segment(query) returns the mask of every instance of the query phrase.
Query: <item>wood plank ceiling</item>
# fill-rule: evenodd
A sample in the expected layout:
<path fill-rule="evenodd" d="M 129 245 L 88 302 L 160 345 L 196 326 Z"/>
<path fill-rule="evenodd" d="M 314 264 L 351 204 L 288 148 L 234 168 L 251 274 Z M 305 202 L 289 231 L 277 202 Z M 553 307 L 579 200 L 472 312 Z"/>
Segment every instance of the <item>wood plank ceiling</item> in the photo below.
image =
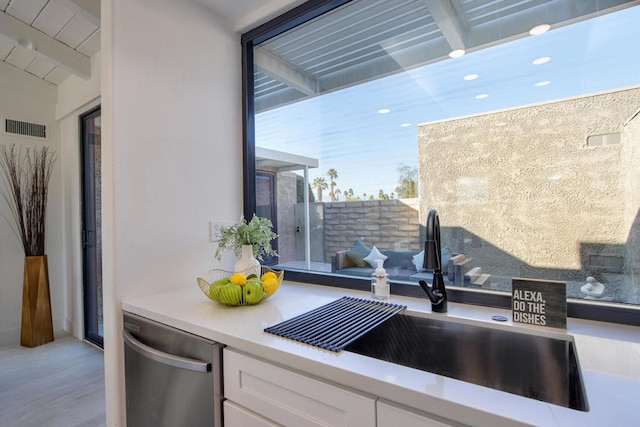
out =
<path fill-rule="evenodd" d="M 36 77 L 58 86 L 72 74 L 87 79 L 91 75 L 90 58 L 100 50 L 100 0 L 0 0 L 0 60 Z"/>

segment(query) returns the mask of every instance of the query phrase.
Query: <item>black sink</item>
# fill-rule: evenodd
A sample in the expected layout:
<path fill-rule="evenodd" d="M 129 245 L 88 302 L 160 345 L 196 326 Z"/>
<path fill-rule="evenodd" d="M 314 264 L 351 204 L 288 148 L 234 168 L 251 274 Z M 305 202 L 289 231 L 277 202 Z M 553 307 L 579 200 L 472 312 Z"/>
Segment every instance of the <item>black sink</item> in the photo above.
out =
<path fill-rule="evenodd" d="M 344 350 L 367 356 L 534 399 L 582 411 L 588 411 L 588 404 L 573 338 L 562 333 L 539 334 L 513 331 L 497 328 L 403 314 L 398 314 L 349 345 Z"/>

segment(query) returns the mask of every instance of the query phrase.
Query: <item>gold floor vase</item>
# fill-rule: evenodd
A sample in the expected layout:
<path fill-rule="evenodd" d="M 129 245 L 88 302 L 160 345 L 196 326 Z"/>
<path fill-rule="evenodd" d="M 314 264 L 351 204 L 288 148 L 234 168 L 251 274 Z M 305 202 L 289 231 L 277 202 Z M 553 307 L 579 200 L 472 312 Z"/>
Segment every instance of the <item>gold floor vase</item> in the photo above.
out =
<path fill-rule="evenodd" d="M 21 345 L 27 347 L 34 347 L 54 341 L 50 299 L 47 257 L 43 256 L 25 256 L 24 267 L 23 298 L 22 307 L 21 341 Z"/>

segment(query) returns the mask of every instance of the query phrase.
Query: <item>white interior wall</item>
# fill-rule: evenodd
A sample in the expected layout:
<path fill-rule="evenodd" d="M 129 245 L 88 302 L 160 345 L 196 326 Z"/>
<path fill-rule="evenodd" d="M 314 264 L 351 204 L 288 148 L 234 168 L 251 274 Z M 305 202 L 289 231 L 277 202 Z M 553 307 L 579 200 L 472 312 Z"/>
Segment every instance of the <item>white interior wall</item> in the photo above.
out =
<path fill-rule="evenodd" d="M 4 63 L 0 63 L 0 117 L 47 125 L 48 139 L 33 138 L 6 134 L 0 128 L 0 145 L 15 144 L 23 149 L 47 146 L 60 154 L 59 126 L 55 119 L 56 90 L 55 86 Z M 18 344 L 20 340 L 24 252 L 20 241 L 7 221 L 0 216 L 0 345 L 9 344 Z M 45 249 L 48 259 L 52 315 L 54 330 L 56 334 L 64 329 L 64 293 L 65 287 L 62 262 L 64 255 L 62 247 L 63 235 L 61 224 L 62 210 L 61 163 L 58 158 L 51 178 L 48 195 L 46 245 Z M 0 200 L 0 211 L 13 225 L 13 219 L 4 200 Z"/>
<path fill-rule="evenodd" d="M 107 426 L 124 425 L 124 386 L 121 300 L 183 286 L 196 288 L 195 277 L 214 266 L 214 244 L 208 241 L 208 220 L 233 220 L 239 217 L 242 207 L 241 62 L 239 36 L 224 29 L 226 25 L 197 1 L 149 0 L 122 2 L 102 0 L 102 47 L 103 73 L 102 98 L 103 135 L 103 242 Z"/>
<path fill-rule="evenodd" d="M 80 338 L 84 337 L 83 308 L 83 280 L 81 234 L 82 220 L 81 213 L 80 116 L 99 105 L 101 84 L 101 56 L 99 52 L 91 60 L 91 78 L 87 80 L 76 76 L 69 77 L 59 86 L 56 107 L 56 118 L 60 126 L 61 144 L 61 155 L 59 159 L 62 166 L 62 214 L 61 223 L 64 230 L 63 237 L 63 251 L 65 256 L 62 261 L 65 287 L 64 296 L 64 312 L 65 330 Z"/>

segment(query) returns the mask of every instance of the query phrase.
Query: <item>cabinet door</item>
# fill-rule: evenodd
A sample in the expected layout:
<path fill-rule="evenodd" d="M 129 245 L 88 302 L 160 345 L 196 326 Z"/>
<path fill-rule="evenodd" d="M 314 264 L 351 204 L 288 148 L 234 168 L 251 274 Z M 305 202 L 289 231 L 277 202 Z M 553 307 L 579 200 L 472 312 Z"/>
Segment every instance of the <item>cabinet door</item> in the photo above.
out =
<path fill-rule="evenodd" d="M 224 393 L 226 398 L 272 421 L 286 426 L 305 427 L 327 426 L 364 427 L 375 426 L 375 398 L 351 391 L 249 356 L 229 349 L 225 347 L 223 364 L 224 374 Z"/>
<path fill-rule="evenodd" d="M 225 427 L 279 427 L 279 425 L 271 422 L 265 418 L 227 400 L 223 402 L 224 418 L 224 423 Z"/>
<path fill-rule="evenodd" d="M 406 427 L 462 427 L 463 425 L 450 420 L 447 420 L 440 417 L 382 400 L 378 400 L 377 405 L 377 427 L 395 427 L 399 426 Z"/>

